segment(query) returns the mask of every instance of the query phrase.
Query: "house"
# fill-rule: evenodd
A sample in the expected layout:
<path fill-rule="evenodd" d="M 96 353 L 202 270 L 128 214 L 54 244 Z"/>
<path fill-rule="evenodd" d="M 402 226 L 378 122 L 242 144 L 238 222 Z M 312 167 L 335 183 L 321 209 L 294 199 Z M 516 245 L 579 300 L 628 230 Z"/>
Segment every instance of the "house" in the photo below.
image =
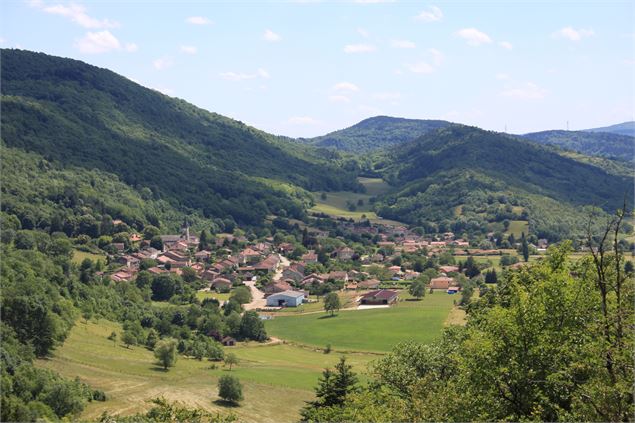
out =
<path fill-rule="evenodd" d="M 336 255 L 338 259 L 343 260 L 350 260 L 352 259 L 354 254 L 355 254 L 354 250 L 348 247 L 342 247 L 336 251 Z"/>
<path fill-rule="evenodd" d="M 196 252 L 194 255 L 196 261 L 207 261 L 211 256 L 211 252 L 207 250 L 203 250 Z"/>
<path fill-rule="evenodd" d="M 458 286 L 450 286 L 449 288 L 448 286 L 447 293 L 450 294 L 455 294 L 460 291 L 460 287 Z"/>
<path fill-rule="evenodd" d="M 168 271 L 162 268 L 156 267 L 157 266 L 146 269 L 149 271 L 147 272 L 149 272 L 156 275 L 164 273 L 168 273 Z"/>
<path fill-rule="evenodd" d="M 200 276 L 203 280 L 212 281 L 217 277 L 219 276 L 219 273 L 213 270 L 209 269 L 203 271 Z"/>
<path fill-rule="evenodd" d="M 117 262 L 124 265 L 129 268 L 138 268 L 140 264 L 140 260 L 138 258 L 134 257 L 131 255 L 125 255 L 117 259 Z"/>
<path fill-rule="evenodd" d="M 289 267 L 282 272 L 282 278 L 285 279 L 291 279 L 297 283 L 298 283 L 304 278 L 304 274 L 301 272 L 291 267 Z"/>
<path fill-rule="evenodd" d="M 291 291 L 293 288 L 291 284 L 289 282 L 285 281 L 277 281 L 268 285 L 264 288 L 264 292 L 267 294 L 273 294 L 286 291 Z"/>
<path fill-rule="evenodd" d="M 451 272 L 458 272 L 459 270 L 460 269 L 456 266 L 440 266 L 439 269 L 442 272 L 447 274 Z"/>
<path fill-rule="evenodd" d="M 112 243 L 112 246 L 116 249 L 118 253 L 122 253 L 125 251 L 125 247 L 124 243 Z"/>
<path fill-rule="evenodd" d="M 171 249 L 175 244 L 181 240 L 181 236 L 179 235 L 160 235 L 161 240 L 163 244 L 163 247 L 164 251 Z"/>
<path fill-rule="evenodd" d="M 430 289 L 439 289 L 446 290 L 452 285 L 454 285 L 454 279 L 449 277 L 438 277 L 430 280 Z"/>
<path fill-rule="evenodd" d="M 228 279 L 220 277 L 218 277 L 213 280 L 210 286 L 212 288 L 218 291 L 226 291 L 230 290 L 232 286 L 232 282 Z"/>
<path fill-rule="evenodd" d="M 333 271 L 329 273 L 328 272 L 327 280 L 340 280 L 346 282 L 348 281 L 349 277 L 348 278 L 348 273 L 345 271 Z"/>
<path fill-rule="evenodd" d="M 309 264 L 318 262 L 318 257 L 316 253 L 312 250 L 310 250 L 310 251 L 303 255 L 302 255 L 301 259 L 304 263 Z"/>
<path fill-rule="evenodd" d="M 267 306 L 274 307 L 296 307 L 302 304 L 305 297 L 305 293 L 297 291 L 288 290 L 286 291 L 280 292 L 269 296 L 267 299 Z"/>
<path fill-rule="evenodd" d="M 243 264 L 253 264 L 258 262 L 261 256 L 261 253 L 251 248 L 245 248 L 239 255 L 239 262 Z"/>
<path fill-rule="evenodd" d="M 389 305 L 395 303 L 398 297 L 398 293 L 396 291 L 388 290 L 378 290 L 376 291 L 372 291 L 368 293 L 363 295 L 360 299 L 360 305 Z"/>
<path fill-rule="evenodd" d="M 129 238 L 130 241 L 134 243 L 134 242 L 138 242 L 142 240 L 143 239 L 141 235 L 137 233 L 132 233 Z"/>
<path fill-rule="evenodd" d="M 127 269 L 127 268 L 118 271 L 111 275 L 111 280 L 117 282 L 130 281 L 134 278 L 135 272 L 131 269 Z"/>
<path fill-rule="evenodd" d="M 361 281 L 357 283 L 357 288 L 362 289 L 376 289 L 380 286 L 380 281 L 376 279 L 366 279 L 368 280 Z"/>
<path fill-rule="evenodd" d="M 294 249 L 294 245 L 291 243 L 281 243 L 278 247 L 278 251 L 281 253 L 286 254 L 291 253 Z"/>
<path fill-rule="evenodd" d="M 235 340 L 234 338 L 229 336 L 226 336 L 220 341 L 223 346 L 235 346 L 236 342 L 236 338 Z"/>
<path fill-rule="evenodd" d="M 263 271 L 268 273 L 275 272 L 280 262 L 279 256 L 275 254 L 272 254 L 257 264 L 253 266 L 256 271 Z"/>

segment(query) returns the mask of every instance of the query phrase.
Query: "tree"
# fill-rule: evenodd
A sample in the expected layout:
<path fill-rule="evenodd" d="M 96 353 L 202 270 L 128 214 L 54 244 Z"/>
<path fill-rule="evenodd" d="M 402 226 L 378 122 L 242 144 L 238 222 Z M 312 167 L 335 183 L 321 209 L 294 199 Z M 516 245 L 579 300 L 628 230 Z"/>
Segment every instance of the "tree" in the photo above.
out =
<path fill-rule="evenodd" d="M 167 340 L 162 340 L 157 343 L 154 350 L 154 354 L 157 359 L 166 371 L 170 367 L 174 366 L 177 359 L 177 353 L 176 348 L 177 342 L 173 339 L 165 339 Z"/>
<path fill-rule="evenodd" d="M 465 274 L 468 278 L 472 278 L 479 275 L 480 274 L 480 270 L 473 257 L 474 256 L 469 256 L 466 261 L 465 264 Z"/>
<path fill-rule="evenodd" d="M 222 375 L 218 381 L 218 396 L 225 401 L 236 403 L 243 399 L 242 386 L 238 378 L 232 375 Z"/>
<path fill-rule="evenodd" d="M 333 316 L 335 311 L 339 311 L 341 305 L 339 297 L 336 292 L 329 292 L 324 298 L 324 310 L 331 313 L 331 316 Z"/>
<path fill-rule="evenodd" d="M 493 269 L 491 270 L 486 272 L 485 275 L 485 283 L 487 283 L 494 284 L 498 282 L 498 278 L 495 269 Z"/>
<path fill-rule="evenodd" d="M 160 274 L 153 278 L 151 287 L 152 291 L 152 300 L 157 301 L 167 301 L 174 295 L 175 291 L 175 282 L 171 274 Z"/>
<path fill-rule="evenodd" d="M 523 231 L 521 238 L 522 242 L 521 250 L 522 248 L 522 255 L 525 262 L 528 262 L 529 256 L 529 248 L 527 240 Z"/>
<path fill-rule="evenodd" d="M 418 299 L 420 299 L 425 296 L 425 285 L 423 281 L 419 280 L 414 280 L 411 284 L 409 288 L 409 292 L 410 294 Z"/>
<path fill-rule="evenodd" d="M 242 317 L 240 324 L 239 332 L 241 337 L 246 339 L 250 339 L 261 342 L 267 340 L 267 333 L 266 333 L 263 321 L 260 318 L 257 312 L 253 311 L 246 311 Z"/>
<path fill-rule="evenodd" d="M 239 360 L 237 356 L 233 353 L 227 353 L 224 359 L 224 363 L 225 365 L 229 365 L 229 369 L 231 372 L 233 364 L 234 365 L 238 365 L 239 364 Z"/>
<path fill-rule="evenodd" d="M 117 333 L 113 331 L 108 337 L 107 339 L 113 341 L 113 342 L 116 346 L 117 337 Z"/>
<path fill-rule="evenodd" d="M 358 379 L 356 375 L 352 370 L 352 366 L 346 364 L 346 359 L 342 356 L 336 366 L 334 371 L 328 368 L 324 370 L 315 390 L 316 394 L 316 400 L 309 402 L 307 406 L 300 412 L 304 421 L 314 421 L 315 412 L 323 408 L 337 406 L 344 404 L 348 396 L 356 391 Z"/>
<path fill-rule="evenodd" d="M 240 304 L 246 304 L 250 302 L 251 302 L 252 298 L 251 292 L 249 288 L 246 286 L 238 286 L 232 293 L 230 297 L 230 299 L 234 299 L 236 301 Z"/>
<path fill-rule="evenodd" d="M 126 345 L 127 348 L 130 348 L 131 345 L 136 345 L 137 343 L 137 338 L 134 333 L 128 330 L 125 330 L 122 334 L 121 338 L 122 342 Z"/>
<path fill-rule="evenodd" d="M 161 251 L 163 250 L 163 242 L 160 236 L 156 235 L 151 238 L 150 245 L 151 247 Z"/>

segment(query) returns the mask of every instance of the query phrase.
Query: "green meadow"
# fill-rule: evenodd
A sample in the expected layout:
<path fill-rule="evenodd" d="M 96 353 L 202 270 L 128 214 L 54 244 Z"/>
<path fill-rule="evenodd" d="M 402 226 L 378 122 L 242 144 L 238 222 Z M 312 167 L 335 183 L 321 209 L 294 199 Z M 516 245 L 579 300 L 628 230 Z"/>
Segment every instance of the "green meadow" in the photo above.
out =
<path fill-rule="evenodd" d="M 271 320 L 266 321 L 267 332 L 273 336 L 300 344 L 321 347 L 331 344 L 335 350 L 348 351 L 388 352 L 398 341 L 413 340 L 421 342 L 430 342 L 438 337 L 457 297 L 438 292 L 433 294 L 427 294 L 422 301 L 400 301 L 392 307 L 361 310 L 340 311 L 332 318 L 326 313 L 319 313 L 285 316 L 278 316 Z"/>

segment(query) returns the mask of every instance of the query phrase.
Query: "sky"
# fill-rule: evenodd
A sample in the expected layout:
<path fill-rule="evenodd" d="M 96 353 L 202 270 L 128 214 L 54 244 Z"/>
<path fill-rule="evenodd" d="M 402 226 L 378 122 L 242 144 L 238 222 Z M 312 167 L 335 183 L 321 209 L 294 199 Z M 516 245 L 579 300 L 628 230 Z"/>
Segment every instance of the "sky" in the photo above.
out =
<path fill-rule="evenodd" d="M 353 125 L 363 119 L 378 115 L 425 119 L 443 119 L 493 130 L 520 133 L 550 129 L 586 129 L 635 119 L 635 1 L 442 1 L 434 2 L 395 0 L 319 1 L 183 1 L 4 1 L 0 4 L 0 47 L 26 49 L 80 60 L 116 72 L 140 84 L 183 99 L 199 107 L 225 115 L 274 134 L 308 138 Z"/>

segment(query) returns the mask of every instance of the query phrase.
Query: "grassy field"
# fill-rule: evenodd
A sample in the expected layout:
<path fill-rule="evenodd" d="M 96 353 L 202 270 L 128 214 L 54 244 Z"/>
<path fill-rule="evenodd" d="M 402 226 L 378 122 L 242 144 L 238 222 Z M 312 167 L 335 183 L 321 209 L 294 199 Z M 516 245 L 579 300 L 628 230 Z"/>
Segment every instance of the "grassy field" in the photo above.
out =
<path fill-rule="evenodd" d="M 522 221 L 512 220 L 508 229 L 506 233 L 509 234 L 513 234 L 516 239 L 520 239 L 523 232 L 524 232 L 526 236 L 529 234 L 528 221 Z"/>
<path fill-rule="evenodd" d="M 401 301 L 396 305 L 389 308 L 353 311 L 341 311 L 333 318 L 324 313 L 307 314 L 294 316 L 280 316 L 266 322 L 266 327 L 269 334 L 276 337 L 306 345 L 322 347 L 330 343 L 335 350 L 387 352 L 398 342 L 411 339 L 421 342 L 429 342 L 439 336 L 456 297 L 441 293 L 426 296 L 422 301 Z"/>
<path fill-rule="evenodd" d="M 339 359 L 339 353 L 329 354 L 289 345 L 273 345 L 241 346 L 229 348 L 239 357 L 241 363 L 230 372 L 239 378 L 243 384 L 245 400 L 240 407 L 229 410 L 214 403 L 217 398 L 217 378 L 229 372 L 219 364 L 217 369 L 210 368 L 211 362 L 185 358 L 180 356 L 175 366 L 166 372 L 156 365 L 152 352 L 142 347 L 127 348 L 106 338 L 112 331 L 121 332 L 120 325 L 102 320 L 85 324 L 81 322 L 76 324 L 63 346 L 57 348 L 51 358 L 37 361 L 37 365 L 54 370 L 69 378 L 78 377 L 95 388 L 104 390 L 108 398 L 107 402 L 91 402 L 81 416 L 81 420 L 97 419 L 105 409 L 114 414 L 130 414 L 149 408 L 148 400 L 158 396 L 215 411 L 231 411 L 238 415 L 240 421 L 286 422 L 297 421 L 299 417 L 298 411 L 313 395 L 313 389 L 323 368 L 334 366 Z M 352 354 L 347 357 L 356 371 L 362 372 L 376 356 L 367 354 Z"/>
<path fill-rule="evenodd" d="M 77 250 L 73 250 L 72 262 L 79 264 L 85 259 L 88 258 L 94 262 L 101 260 L 104 264 L 106 261 L 106 256 L 101 254 L 96 254 Z"/>
<path fill-rule="evenodd" d="M 203 301 L 204 299 L 211 298 L 215 298 L 221 302 L 229 300 L 231 293 L 218 293 L 214 291 L 197 291 L 196 296 L 199 300 L 199 301 Z"/>
<path fill-rule="evenodd" d="M 299 314 L 323 311 L 323 297 L 317 297 L 312 295 L 308 298 L 312 300 L 318 300 L 315 302 L 301 304 L 299 307 L 293 307 L 283 308 L 273 314 L 279 313 L 284 314 Z M 338 294 L 342 309 L 352 307 L 356 305 L 354 301 L 359 294 L 353 291 L 340 291 Z"/>
<path fill-rule="evenodd" d="M 359 177 L 358 180 L 366 189 L 366 193 L 371 196 L 376 196 L 385 194 L 390 191 L 390 187 L 383 179 L 379 178 L 371 178 Z"/>

